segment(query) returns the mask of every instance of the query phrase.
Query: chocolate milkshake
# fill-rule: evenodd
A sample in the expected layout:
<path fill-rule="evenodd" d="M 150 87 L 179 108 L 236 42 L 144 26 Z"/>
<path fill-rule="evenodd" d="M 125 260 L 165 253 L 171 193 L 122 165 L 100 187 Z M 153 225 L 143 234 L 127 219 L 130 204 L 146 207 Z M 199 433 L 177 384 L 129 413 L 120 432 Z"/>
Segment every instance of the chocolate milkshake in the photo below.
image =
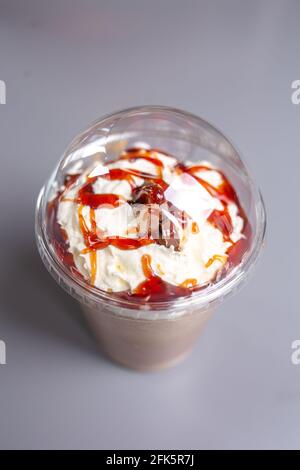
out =
<path fill-rule="evenodd" d="M 257 257 L 262 242 L 264 230 L 264 211 L 262 201 L 237 153 L 228 141 L 212 127 L 197 118 L 179 111 L 156 107 L 143 107 L 117 114 L 96 123 L 72 143 L 54 174 L 40 194 L 37 209 L 37 237 L 39 249 L 46 266 L 64 288 L 82 303 L 84 313 L 103 351 L 114 360 L 126 366 L 142 370 L 152 370 L 174 365 L 186 357 L 216 305 L 241 282 Z M 230 180 L 231 174 L 238 187 Z"/>

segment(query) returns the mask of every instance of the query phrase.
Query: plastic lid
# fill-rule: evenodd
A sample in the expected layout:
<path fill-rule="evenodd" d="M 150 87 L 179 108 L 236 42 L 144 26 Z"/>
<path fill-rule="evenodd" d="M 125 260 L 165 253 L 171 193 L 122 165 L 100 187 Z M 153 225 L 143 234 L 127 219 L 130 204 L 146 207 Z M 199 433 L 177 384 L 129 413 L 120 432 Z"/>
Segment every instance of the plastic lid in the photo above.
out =
<path fill-rule="evenodd" d="M 94 122 L 89 128 L 74 139 L 67 149 L 55 170 L 41 191 L 38 199 L 36 217 L 36 233 L 39 250 L 47 268 L 67 291 L 83 303 L 112 305 L 129 309 L 175 310 L 193 306 L 204 308 L 219 300 L 240 286 L 254 264 L 262 247 L 265 230 L 265 212 L 261 196 L 237 151 L 224 135 L 205 121 L 186 112 L 159 106 L 145 106 L 119 112 Z M 75 190 L 69 194 L 75 197 L 72 202 L 79 208 L 88 207 L 91 214 L 104 207 L 114 209 L 128 205 L 136 220 L 142 212 L 135 205 L 145 205 L 147 223 L 132 235 L 125 235 L 116 228 L 115 233 L 111 233 L 112 227 L 100 234 L 96 219 L 92 221 L 81 220 L 82 235 L 85 241 L 84 254 L 90 256 L 90 266 L 89 279 L 78 267 L 66 236 L 57 220 L 57 211 L 61 196 L 69 187 Z M 216 261 L 220 261 L 212 279 L 200 285 L 189 274 L 189 266 L 171 263 L 180 256 L 180 246 L 187 226 L 196 233 L 200 231 L 204 238 L 208 236 L 205 231 L 207 221 L 221 232 L 224 244 L 233 245 L 227 249 L 224 260 L 212 257 L 205 262 L 207 269 Z M 140 248 L 143 275 L 146 279 L 133 289 L 116 293 L 95 287 L 95 279 L 91 282 L 92 265 L 96 262 L 98 250 L 103 250 L 112 245 L 115 250 L 128 251 L 127 260 L 134 264 L 136 252 Z M 114 192 L 98 194 L 94 185 L 98 178 L 125 182 L 127 198 Z M 168 283 L 151 264 L 150 251 L 155 265 L 156 257 L 169 255 L 170 265 Z M 238 240 L 233 243 L 231 205 L 235 205 L 243 223 Z M 186 281 L 179 283 L 171 280 L 184 276 L 183 269 L 187 270 Z M 149 214 L 158 222 L 152 231 L 153 221 L 149 224 Z M 173 166 L 171 175 L 167 175 L 170 161 Z M 210 179 L 218 179 L 218 175 L 222 177 L 222 183 Z M 191 259 L 192 253 L 187 252 L 186 259 Z M 121 159 L 122 164 L 113 165 Z"/>

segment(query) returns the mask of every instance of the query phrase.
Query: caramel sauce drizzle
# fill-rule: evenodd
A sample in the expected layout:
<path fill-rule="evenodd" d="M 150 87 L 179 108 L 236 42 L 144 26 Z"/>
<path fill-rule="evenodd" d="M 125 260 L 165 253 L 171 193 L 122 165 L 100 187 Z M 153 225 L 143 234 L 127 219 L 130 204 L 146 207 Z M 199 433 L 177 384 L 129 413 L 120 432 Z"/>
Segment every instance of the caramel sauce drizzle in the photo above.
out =
<path fill-rule="evenodd" d="M 141 258 L 142 269 L 145 277 L 148 279 L 150 279 L 154 274 L 151 265 L 151 256 L 148 254 L 144 254 Z"/>
<path fill-rule="evenodd" d="M 120 169 L 114 168 L 113 169 L 109 169 L 109 173 L 107 174 L 101 175 L 102 178 L 108 179 L 113 181 L 114 180 L 125 180 L 128 182 L 132 189 L 133 189 L 137 186 L 133 177 L 138 175 L 134 175 L 132 171 L 124 169 Z"/>
<path fill-rule="evenodd" d="M 220 255 L 216 254 L 211 257 L 205 265 L 206 268 L 210 267 L 213 263 L 215 260 L 219 261 L 223 264 L 225 264 L 226 260 L 227 260 L 227 256 L 223 255 Z"/>
<path fill-rule="evenodd" d="M 57 215 L 58 207 L 64 191 L 79 178 L 80 174 L 76 174 L 72 175 L 66 175 L 63 186 L 61 190 L 57 194 L 53 200 L 48 203 L 47 208 L 47 220 L 49 235 L 55 251 L 58 257 L 64 265 L 68 266 L 73 275 L 83 280 L 82 274 L 78 270 L 75 265 L 73 256 L 69 250 L 68 238 L 66 232 L 62 228 L 58 222 Z"/>
<path fill-rule="evenodd" d="M 151 256 L 148 254 L 144 254 L 141 258 L 142 269 L 146 280 L 139 284 L 139 286 L 134 290 L 133 294 L 125 293 L 119 293 L 118 297 L 125 298 L 129 299 L 132 295 L 140 297 L 147 301 L 152 299 L 159 300 L 164 300 L 168 298 L 170 299 L 185 295 L 189 295 L 190 288 L 189 290 L 190 285 L 175 286 L 168 283 L 154 273 L 151 264 Z M 194 286 L 197 284 L 197 280 L 186 280 L 192 282 Z"/>
<path fill-rule="evenodd" d="M 235 191 L 225 176 L 218 170 L 222 177 L 223 183 L 217 188 L 195 174 L 202 171 L 209 171 L 213 169 L 201 165 L 197 165 L 190 167 L 186 167 L 183 163 L 178 166 L 180 172 L 185 172 L 189 174 L 199 182 L 209 193 L 213 197 L 219 200 L 223 204 L 224 210 L 214 210 L 208 218 L 208 221 L 223 234 L 224 241 L 233 243 L 230 237 L 233 229 L 231 218 L 228 209 L 228 203 L 233 202 L 241 209 L 237 195 Z"/>
<path fill-rule="evenodd" d="M 189 278 L 191 279 L 187 279 L 183 282 L 182 282 L 180 286 L 184 288 L 191 288 L 197 286 L 197 279 L 193 278 Z"/>
<path fill-rule="evenodd" d="M 127 201 L 121 196 L 114 194 L 95 194 L 93 191 L 93 184 L 97 179 L 99 177 L 94 177 L 92 178 L 88 178 L 87 182 L 83 186 L 78 193 L 77 202 L 81 205 L 88 206 L 93 209 L 96 209 L 100 207 L 117 207 L 121 204 Z"/>
<path fill-rule="evenodd" d="M 82 213 L 84 206 L 83 204 L 78 206 L 78 216 L 80 228 L 84 239 L 85 245 L 88 247 L 93 236 L 95 236 L 97 231 L 97 227 L 95 217 L 95 211 L 91 206 L 90 211 L 90 216 L 91 230 L 89 230 L 86 224 L 84 217 Z M 96 278 L 97 268 L 97 253 L 96 249 L 92 248 L 89 251 L 90 255 L 91 277 L 90 281 L 93 286 Z"/>
<path fill-rule="evenodd" d="M 99 177 L 114 180 L 126 180 L 133 190 L 137 188 L 135 177 L 141 178 L 147 182 L 157 184 L 164 192 L 169 185 L 163 180 L 163 162 L 157 158 L 155 150 L 133 148 L 122 153 L 119 159 L 133 161 L 140 158 L 144 159 L 155 165 L 157 172 L 156 176 L 134 169 L 109 169 L 109 173 L 89 178 L 79 191 L 76 199 L 71 201 L 78 203 L 78 217 L 80 229 L 86 246 L 82 253 L 89 253 L 91 269 L 91 284 L 94 285 L 97 272 L 97 250 L 105 248 L 110 245 L 123 250 L 132 250 L 155 243 L 157 241 L 149 238 L 130 238 L 118 236 L 108 237 L 97 228 L 95 210 L 100 207 L 108 207 L 115 208 L 128 201 L 121 196 L 114 194 L 95 194 L 93 190 L 93 184 Z M 251 229 L 245 214 L 241 207 L 235 191 L 224 175 L 218 170 L 223 179 L 223 183 L 216 188 L 195 173 L 212 170 L 212 169 L 203 165 L 188 167 L 181 163 L 176 165 L 176 171 L 180 173 L 185 172 L 189 174 L 194 178 L 214 197 L 222 202 L 224 210 L 214 210 L 207 220 L 222 232 L 224 241 L 229 241 L 232 245 L 227 251 L 227 256 L 215 255 L 205 264 L 207 268 L 216 260 L 222 262 L 227 268 L 223 267 L 225 273 L 230 267 L 239 263 L 249 246 L 251 235 Z M 139 285 L 133 293 L 128 292 L 114 293 L 116 296 L 127 299 L 133 296 L 142 297 L 144 301 L 153 300 L 164 300 L 189 295 L 193 291 L 207 287 L 205 286 L 198 287 L 196 278 L 187 279 L 179 286 L 175 286 L 163 281 L 161 277 L 154 274 L 151 265 L 151 256 L 146 254 L 141 257 L 142 268 L 146 280 Z M 52 225 L 53 243 L 59 257 L 69 266 L 73 273 L 82 278 L 75 266 L 72 254 L 68 250 L 68 243 L 66 234 L 57 221 L 57 211 L 60 200 L 70 200 L 62 197 L 65 189 L 72 185 L 80 175 L 66 175 L 64 186 L 57 196 L 48 206 L 49 223 Z M 233 228 L 227 205 L 231 202 L 235 202 L 244 221 L 244 237 L 234 244 L 230 238 Z M 89 206 L 90 230 L 86 223 L 82 212 L 84 206 Z M 197 223 L 193 221 L 191 229 L 194 234 L 200 232 Z M 160 266 L 159 272 L 164 273 Z M 136 228 L 131 232 L 136 233 Z"/>
<path fill-rule="evenodd" d="M 164 166 L 162 161 L 157 158 L 156 151 L 152 149 L 153 150 L 138 148 L 132 148 L 127 150 L 121 154 L 120 160 L 128 160 L 133 161 L 137 159 L 142 159 L 146 160 L 156 166 L 159 178 L 163 178 L 163 170 Z"/>
<path fill-rule="evenodd" d="M 192 223 L 191 230 L 193 234 L 195 234 L 199 233 L 199 228 L 197 222 L 193 221 Z"/>
<path fill-rule="evenodd" d="M 89 236 L 90 243 L 81 253 L 85 254 L 93 250 L 103 249 L 110 245 L 122 250 L 133 250 L 145 246 L 149 245 L 155 242 L 154 240 L 147 238 L 141 238 L 137 239 L 118 236 L 108 237 L 105 236 L 102 240 L 96 236 L 93 241 L 92 236 Z"/>

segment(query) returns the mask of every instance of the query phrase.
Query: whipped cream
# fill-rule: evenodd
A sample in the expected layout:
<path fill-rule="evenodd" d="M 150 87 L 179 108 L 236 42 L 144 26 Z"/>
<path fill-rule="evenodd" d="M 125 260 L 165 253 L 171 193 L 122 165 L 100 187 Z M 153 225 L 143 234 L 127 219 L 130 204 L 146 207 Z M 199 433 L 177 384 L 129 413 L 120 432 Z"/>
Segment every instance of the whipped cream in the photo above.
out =
<path fill-rule="evenodd" d="M 57 213 L 57 221 L 66 234 L 70 252 L 73 256 L 75 266 L 88 282 L 99 289 L 109 292 L 128 291 L 132 293 L 148 278 L 142 260 L 146 258 L 153 274 L 171 285 L 186 287 L 202 286 L 214 280 L 217 274 L 227 261 L 229 248 L 243 237 L 244 220 L 235 201 L 222 202 L 222 198 L 214 197 L 213 190 L 221 188 L 224 183 L 222 173 L 205 161 L 184 165 L 188 169 L 193 167 L 193 173 L 180 171 L 177 160 L 158 151 L 151 151 L 151 158 L 157 159 L 160 165 L 149 159 L 140 158 L 122 159 L 107 164 L 99 163 L 84 171 L 75 182 L 63 189 L 59 201 Z M 121 249 L 113 243 L 91 250 L 87 248 L 87 241 L 83 232 L 84 227 L 102 239 L 118 237 L 136 239 L 146 236 L 141 229 L 141 220 L 133 204 L 134 187 L 142 187 L 147 181 L 143 174 L 152 175 L 165 183 L 164 194 L 167 204 L 160 209 L 176 228 L 177 244 L 167 243 L 151 243 L 132 249 Z M 113 206 L 104 205 L 94 208 L 79 202 L 80 189 L 90 181 L 93 194 L 114 195 L 120 197 L 120 204 Z M 231 224 L 230 237 L 225 237 L 218 224 L 212 222 L 210 217 L 215 210 L 221 215 L 225 207 Z M 129 170 L 133 173 L 129 179 L 109 179 L 109 170 Z M 185 223 L 182 227 L 174 215 L 168 211 L 168 203 L 187 214 Z M 210 192 L 204 183 L 208 183 Z"/>

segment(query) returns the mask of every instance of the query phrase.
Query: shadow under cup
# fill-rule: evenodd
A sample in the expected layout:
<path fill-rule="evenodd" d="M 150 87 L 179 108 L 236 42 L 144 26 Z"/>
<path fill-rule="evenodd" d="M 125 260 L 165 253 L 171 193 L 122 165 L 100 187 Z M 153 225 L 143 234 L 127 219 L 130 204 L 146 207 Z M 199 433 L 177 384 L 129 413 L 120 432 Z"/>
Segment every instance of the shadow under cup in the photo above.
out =
<path fill-rule="evenodd" d="M 215 307 L 226 297 L 235 291 L 244 283 L 256 261 L 263 245 L 266 220 L 262 198 L 238 152 L 224 135 L 205 121 L 188 113 L 169 108 L 156 106 L 145 106 L 119 112 L 95 122 L 71 143 L 51 176 L 41 191 L 37 202 L 36 215 L 36 234 L 38 249 L 46 267 L 60 285 L 82 305 L 84 314 L 102 349 L 113 360 L 128 367 L 140 370 L 154 370 L 174 365 L 184 359 L 190 351 Z M 170 299 L 147 302 L 133 296 L 122 297 L 94 288 L 81 278 L 76 277 L 57 255 L 50 235 L 47 207 L 64 183 L 65 178 L 74 168 L 81 172 L 93 165 L 115 161 L 122 151 L 142 144 L 162 151 L 175 157 L 182 162 L 208 161 L 225 175 L 237 193 L 241 207 L 246 215 L 252 233 L 247 248 L 236 264 L 229 269 L 224 275 L 203 289 L 197 290 L 190 295 Z"/>

